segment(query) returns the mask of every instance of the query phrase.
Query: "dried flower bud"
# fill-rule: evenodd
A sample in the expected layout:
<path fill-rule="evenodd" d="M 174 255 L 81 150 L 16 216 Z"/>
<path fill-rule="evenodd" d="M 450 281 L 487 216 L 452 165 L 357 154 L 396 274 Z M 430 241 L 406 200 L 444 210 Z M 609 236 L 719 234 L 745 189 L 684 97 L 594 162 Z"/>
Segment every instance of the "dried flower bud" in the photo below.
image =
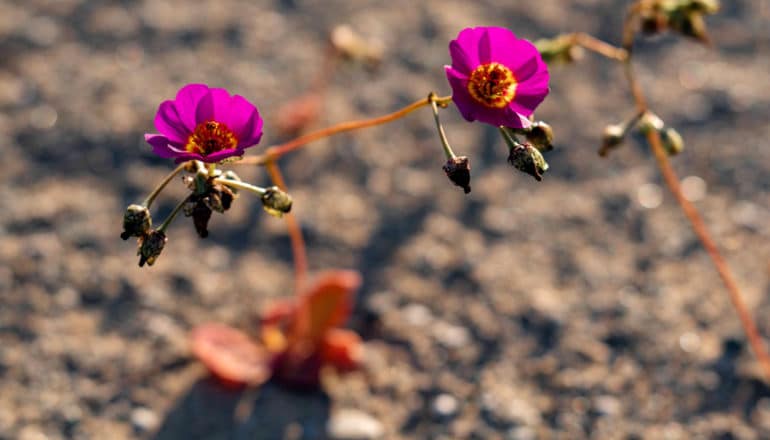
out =
<path fill-rule="evenodd" d="M 690 37 L 700 41 L 705 44 L 710 44 L 710 37 L 708 36 L 706 24 L 702 13 L 691 12 L 690 13 L 678 14 L 672 14 L 670 21 L 670 25 L 672 29 L 677 31 L 686 37 Z"/>
<path fill-rule="evenodd" d="M 612 150 L 620 146 L 623 142 L 626 131 L 626 127 L 621 124 L 610 124 L 605 127 L 602 136 L 602 144 L 599 150 L 599 156 L 605 157 Z"/>
<path fill-rule="evenodd" d="M 582 58 L 584 51 L 580 46 L 576 45 L 573 37 L 569 35 L 563 35 L 548 39 L 541 39 L 534 42 L 534 44 L 540 53 L 543 59 L 547 63 L 562 63 L 569 64 Z"/>
<path fill-rule="evenodd" d="M 542 152 L 553 150 L 552 140 L 553 142 L 553 131 L 550 125 L 542 121 L 535 121 L 525 133 L 526 140 L 536 148 Z"/>
<path fill-rule="evenodd" d="M 266 192 L 261 197 L 263 207 L 269 214 L 280 218 L 286 213 L 290 212 L 293 203 L 291 196 L 276 186 L 273 186 L 266 189 Z"/>
<path fill-rule="evenodd" d="M 532 176 L 538 181 L 542 181 L 542 175 L 549 167 L 542 154 L 538 149 L 529 144 L 518 144 L 510 149 L 508 160 L 510 164 L 520 171 L 524 172 Z"/>
<path fill-rule="evenodd" d="M 198 235 L 202 238 L 206 238 L 209 234 L 207 227 L 213 211 L 208 207 L 202 201 L 198 201 L 193 207 L 189 214 L 193 219 L 194 226 Z"/>
<path fill-rule="evenodd" d="M 644 11 L 640 17 L 641 23 L 641 29 L 645 34 L 652 35 L 661 33 L 667 30 L 668 26 L 668 16 L 659 10 L 652 10 L 650 11 Z"/>
<path fill-rule="evenodd" d="M 347 58 L 357 61 L 362 61 L 370 67 L 375 68 L 381 63 L 383 55 L 383 47 L 381 43 L 376 41 L 366 41 L 348 25 L 339 25 L 333 29 L 330 37 L 331 43 L 335 50 L 341 55 Z"/>
<path fill-rule="evenodd" d="M 123 227 L 124 231 L 121 233 L 121 237 L 124 241 L 133 236 L 139 237 L 143 235 L 151 228 L 152 224 L 151 216 L 149 210 L 145 206 L 134 204 L 128 206 L 123 218 Z"/>
<path fill-rule="evenodd" d="M 139 238 L 139 246 L 137 254 L 140 256 L 139 265 L 142 268 L 146 262 L 149 267 L 153 265 L 161 253 L 167 241 L 167 237 L 163 231 L 156 230 L 152 230 Z"/>
<path fill-rule="evenodd" d="M 714 14 L 718 12 L 720 8 L 720 2 L 717 0 L 690 0 L 685 7 L 694 12 L 698 12 L 704 14 Z"/>
<path fill-rule="evenodd" d="M 469 159 L 465 156 L 460 156 L 449 159 L 443 167 L 443 169 L 450 180 L 457 186 L 462 188 L 465 194 L 471 193 L 470 180 L 470 166 Z"/>
<path fill-rule="evenodd" d="M 651 131 L 658 131 L 662 130 L 664 126 L 664 122 L 656 115 L 648 111 L 640 118 L 637 124 L 637 128 L 641 133 L 646 134 Z"/>
<path fill-rule="evenodd" d="M 201 198 L 201 200 L 210 210 L 215 211 L 220 213 L 224 213 L 225 209 L 222 202 L 221 196 L 219 191 L 212 188 L 207 195 Z"/>
<path fill-rule="evenodd" d="M 672 156 L 676 155 L 682 152 L 684 148 L 684 142 L 681 136 L 675 129 L 671 128 L 666 128 L 660 132 L 661 139 L 663 146 L 669 155 Z"/>

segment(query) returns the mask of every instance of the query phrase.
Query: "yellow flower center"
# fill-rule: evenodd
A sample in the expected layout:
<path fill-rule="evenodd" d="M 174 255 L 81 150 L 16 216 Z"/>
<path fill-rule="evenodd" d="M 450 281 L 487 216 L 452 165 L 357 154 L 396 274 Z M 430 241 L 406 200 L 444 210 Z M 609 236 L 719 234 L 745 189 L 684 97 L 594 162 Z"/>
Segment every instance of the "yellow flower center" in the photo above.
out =
<path fill-rule="evenodd" d="M 514 99 L 516 91 L 517 83 L 512 71 L 507 67 L 495 62 L 478 66 L 470 75 L 467 88 L 471 96 L 478 102 L 487 107 L 494 108 L 504 108 Z"/>
<path fill-rule="evenodd" d="M 206 121 L 197 125 L 194 131 L 189 137 L 185 148 L 188 152 L 200 154 L 204 156 L 226 149 L 233 149 L 237 147 L 238 141 L 232 131 L 224 124 L 214 121 Z"/>

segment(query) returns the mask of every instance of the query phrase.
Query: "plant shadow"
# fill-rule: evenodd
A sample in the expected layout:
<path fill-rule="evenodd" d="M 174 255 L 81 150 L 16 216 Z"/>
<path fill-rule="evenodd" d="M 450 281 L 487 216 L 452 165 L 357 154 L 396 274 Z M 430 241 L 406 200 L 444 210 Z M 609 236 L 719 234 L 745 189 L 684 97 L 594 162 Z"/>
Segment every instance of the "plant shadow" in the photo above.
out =
<path fill-rule="evenodd" d="M 153 440 L 192 440 L 196 439 L 219 440 L 246 440 L 291 438 L 296 439 L 314 439 L 325 438 L 326 427 L 330 410 L 330 400 L 327 394 L 322 391 L 291 391 L 271 381 L 256 389 L 247 390 L 227 388 L 211 377 L 198 380 L 167 414 L 157 432 L 149 438 Z"/>

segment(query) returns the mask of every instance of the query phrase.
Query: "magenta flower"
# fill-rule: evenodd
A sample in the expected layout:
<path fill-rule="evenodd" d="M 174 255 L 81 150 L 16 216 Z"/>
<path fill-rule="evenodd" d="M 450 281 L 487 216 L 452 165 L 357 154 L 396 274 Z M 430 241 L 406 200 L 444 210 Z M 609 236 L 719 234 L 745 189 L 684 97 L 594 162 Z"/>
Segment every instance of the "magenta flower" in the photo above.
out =
<path fill-rule="evenodd" d="M 155 127 L 161 134 L 145 134 L 145 139 L 153 148 L 154 153 L 165 158 L 175 158 L 177 163 L 190 160 L 198 160 L 210 163 L 216 163 L 230 157 L 243 155 L 245 149 L 258 143 L 262 135 L 263 122 L 256 107 L 239 95 L 230 96 L 225 89 L 209 87 L 203 84 L 187 84 L 177 94 L 175 99 L 162 102 L 154 119 Z"/>
<path fill-rule="evenodd" d="M 549 92 L 549 74 L 546 65 L 534 45 L 528 41 L 518 38 L 508 29 L 496 27 L 465 28 L 449 46 L 452 62 L 452 66 L 445 66 L 446 75 L 453 90 L 453 99 L 463 117 L 470 122 L 476 120 L 497 126 L 503 126 L 515 128 L 525 128 L 531 125 L 529 117 Z"/>

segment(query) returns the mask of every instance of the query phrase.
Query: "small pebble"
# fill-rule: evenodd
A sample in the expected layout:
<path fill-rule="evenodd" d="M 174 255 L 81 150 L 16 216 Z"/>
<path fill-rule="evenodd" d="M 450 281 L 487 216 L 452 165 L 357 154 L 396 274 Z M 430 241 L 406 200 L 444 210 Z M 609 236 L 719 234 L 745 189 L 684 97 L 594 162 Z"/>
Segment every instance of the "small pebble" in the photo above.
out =
<path fill-rule="evenodd" d="M 140 431 L 151 431 L 158 425 L 158 416 L 150 409 L 143 407 L 138 407 L 131 411 L 131 421 L 135 428 Z"/>
<path fill-rule="evenodd" d="M 637 200 L 642 207 L 649 209 L 657 208 L 662 202 L 663 196 L 660 186 L 653 184 L 643 184 L 638 188 L 637 195 Z"/>
<path fill-rule="evenodd" d="M 341 409 L 333 413 L 327 425 L 327 434 L 331 439 L 340 440 L 365 440 L 382 438 L 384 434 L 384 428 L 381 422 L 372 416 L 362 411 L 355 409 Z"/>
<path fill-rule="evenodd" d="M 449 394 L 444 393 L 439 395 L 435 398 L 433 402 L 432 407 L 434 414 L 438 416 L 443 418 L 447 418 L 455 415 L 458 409 L 459 405 L 457 399 L 453 396 Z"/>

